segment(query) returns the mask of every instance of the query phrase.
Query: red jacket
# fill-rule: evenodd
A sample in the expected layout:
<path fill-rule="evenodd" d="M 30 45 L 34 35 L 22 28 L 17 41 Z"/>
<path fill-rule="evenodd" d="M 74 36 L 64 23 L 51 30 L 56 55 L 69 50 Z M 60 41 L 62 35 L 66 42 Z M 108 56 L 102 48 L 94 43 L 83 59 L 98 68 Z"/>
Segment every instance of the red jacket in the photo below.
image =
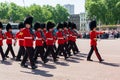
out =
<path fill-rule="evenodd" d="M 97 39 L 97 37 L 99 34 L 103 34 L 103 32 L 101 32 L 91 31 L 90 34 L 90 42 L 91 46 L 96 46 L 97 44 L 97 40 L 95 40 L 95 37 Z"/>
<path fill-rule="evenodd" d="M 59 31 L 55 34 L 57 34 L 58 44 L 64 44 L 65 42 L 64 36 L 62 31 Z"/>
<path fill-rule="evenodd" d="M 20 34 L 22 34 L 22 31 L 18 31 L 20 32 L 16 33 L 16 39 L 19 39 L 19 46 L 24 46 L 24 36 Z"/>
<path fill-rule="evenodd" d="M 71 31 L 71 41 L 75 42 L 77 38 L 77 34 L 73 31 Z"/>
<path fill-rule="evenodd" d="M 54 45 L 54 37 L 52 33 L 53 32 L 47 32 L 46 35 L 46 45 Z"/>
<path fill-rule="evenodd" d="M 27 47 L 33 47 L 33 45 L 34 35 L 29 32 L 31 31 L 27 28 L 24 28 L 22 31 L 21 35 L 23 35 L 24 39 L 24 46 Z"/>
<path fill-rule="evenodd" d="M 0 31 L 0 46 L 4 45 L 3 44 L 3 41 L 4 37 L 2 33 Z"/>
<path fill-rule="evenodd" d="M 12 44 L 12 40 L 14 37 L 12 33 L 8 31 L 5 33 L 6 39 L 6 43 L 8 44 Z"/>
<path fill-rule="evenodd" d="M 63 32 L 65 35 L 65 42 L 68 42 L 68 38 L 69 34 L 68 30 L 63 29 L 65 30 Z"/>
<path fill-rule="evenodd" d="M 35 31 L 36 38 L 35 45 L 38 46 L 43 46 L 43 40 L 45 39 L 43 39 L 41 34 L 40 31 Z"/>
<path fill-rule="evenodd" d="M 69 41 L 73 40 L 72 39 L 72 32 L 69 28 L 68 30 L 69 33 L 68 40 Z"/>

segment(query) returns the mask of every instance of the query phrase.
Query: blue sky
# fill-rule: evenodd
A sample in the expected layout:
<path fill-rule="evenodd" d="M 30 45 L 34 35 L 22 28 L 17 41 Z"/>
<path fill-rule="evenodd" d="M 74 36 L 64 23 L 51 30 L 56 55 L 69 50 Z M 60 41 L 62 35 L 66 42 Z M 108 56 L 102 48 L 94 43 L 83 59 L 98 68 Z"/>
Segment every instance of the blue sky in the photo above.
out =
<path fill-rule="evenodd" d="M 85 0 L 25 0 L 24 1 L 25 1 L 25 6 L 28 6 L 34 3 L 36 4 L 43 5 L 49 4 L 50 5 L 55 6 L 57 4 L 62 4 L 60 5 L 69 4 L 74 4 L 75 6 L 75 13 L 78 14 L 81 12 L 85 12 L 85 6 L 84 8 L 85 4 Z M 0 2 L 6 2 L 4 1 L 9 2 L 13 2 L 19 5 L 24 6 L 23 2 L 23 0 L 5 0 L 0 0 Z"/>

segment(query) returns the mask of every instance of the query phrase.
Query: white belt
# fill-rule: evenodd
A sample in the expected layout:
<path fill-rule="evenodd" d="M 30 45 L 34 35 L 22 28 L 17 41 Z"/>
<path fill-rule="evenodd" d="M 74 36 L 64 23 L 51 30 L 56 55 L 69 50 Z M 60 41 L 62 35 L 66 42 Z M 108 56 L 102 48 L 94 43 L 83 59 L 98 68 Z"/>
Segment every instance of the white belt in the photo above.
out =
<path fill-rule="evenodd" d="M 24 37 L 24 39 L 34 39 L 31 37 Z"/>
<path fill-rule="evenodd" d="M 57 38 L 60 39 L 65 39 L 63 38 Z"/>
<path fill-rule="evenodd" d="M 23 39 L 18 39 L 21 40 L 25 40 Z"/>
<path fill-rule="evenodd" d="M 11 38 L 6 38 L 9 39 L 13 39 Z"/>
<path fill-rule="evenodd" d="M 71 36 L 74 37 L 76 38 L 76 36 Z"/>
<path fill-rule="evenodd" d="M 53 40 L 53 38 L 46 38 L 49 40 Z"/>
<path fill-rule="evenodd" d="M 35 40 L 42 40 L 42 38 L 38 38 Z"/>

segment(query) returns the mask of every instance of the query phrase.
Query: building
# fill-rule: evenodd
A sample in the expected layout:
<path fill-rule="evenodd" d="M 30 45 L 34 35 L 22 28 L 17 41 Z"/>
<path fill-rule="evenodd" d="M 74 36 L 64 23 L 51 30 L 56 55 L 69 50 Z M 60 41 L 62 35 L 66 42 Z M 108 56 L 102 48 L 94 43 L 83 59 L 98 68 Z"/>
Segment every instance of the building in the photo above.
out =
<path fill-rule="evenodd" d="M 74 5 L 68 4 L 64 5 L 64 7 L 68 10 L 69 14 L 74 14 Z"/>
<path fill-rule="evenodd" d="M 80 30 L 83 31 L 89 31 L 89 21 L 88 23 L 86 13 L 80 13 Z"/>
<path fill-rule="evenodd" d="M 74 15 L 70 15 L 69 20 L 70 22 L 74 22 L 76 24 L 77 28 L 77 30 L 80 30 L 80 18 L 79 14 L 72 14 Z"/>

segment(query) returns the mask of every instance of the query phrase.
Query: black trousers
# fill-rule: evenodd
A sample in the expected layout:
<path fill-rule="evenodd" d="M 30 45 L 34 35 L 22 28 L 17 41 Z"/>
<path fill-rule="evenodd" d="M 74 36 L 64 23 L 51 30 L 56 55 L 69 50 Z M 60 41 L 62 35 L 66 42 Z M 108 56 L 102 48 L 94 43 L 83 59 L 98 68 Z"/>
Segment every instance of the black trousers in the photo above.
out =
<path fill-rule="evenodd" d="M 35 48 L 34 55 L 34 59 L 36 62 L 38 55 L 39 54 L 40 54 L 41 60 L 44 61 L 44 52 L 45 54 L 44 47 L 42 46 L 36 46 Z"/>
<path fill-rule="evenodd" d="M 65 45 L 64 43 L 66 53 L 67 53 L 70 57 L 71 53 L 69 49 L 69 45 L 71 45 L 67 42 L 65 42 Z"/>
<path fill-rule="evenodd" d="M 87 59 L 90 59 L 93 53 L 94 50 L 96 54 L 96 55 L 100 62 L 101 59 L 102 61 L 102 59 L 98 51 L 97 46 L 91 46 L 91 48 L 88 55 Z"/>
<path fill-rule="evenodd" d="M 15 55 L 13 49 L 12 44 L 8 44 L 7 51 L 6 49 L 5 56 L 8 56 L 9 51 L 10 51 L 14 59 Z"/>
<path fill-rule="evenodd" d="M 16 58 L 19 59 L 21 59 L 21 56 L 24 55 L 25 55 L 25 50 L 24 46 L 20 46 L 19 49 L 18 54 Z"/>
<path fill-rule="evenodd" d="M 58 54 L 63 53 L 65 60 L 67 56 L 67 54 L 65 50 L 65 45 L 64 44 L 60 44 L 59 43 L 58 48 L 56 52 L 56 55 L 60 55 Z"/>
<path fill-rule="evenodd" d="M 54 46 L 53 45 L 49 45 L 48 47 L 47 45 L 47 48 L 44 58 L 45 61 L 49 55 L 52 54 L 53 59 L 55 62 L 56 58 L 56 55 L 54 50 Z"/>
<path fill-rule="evenodd" d="M 0 52 L 3 60 L 5 57 L 3 50 L 1 45 L 0 48 Z"/>
<path fill-rule="evenodd" d="M 75 42 L 73 41 L 69 41 L 69 43 L 68 48 L 70 52 L 71 48 L 74 54 L 77 52 L 79 52 L 78 48 Z"/>
<path fill-rule="evenodd" d="M 32 47 L 26 47 L 25 52 L 25 54 L 21 63 L 22 64 L 24 65 L 26 63 L 27 59 L 28 58 L 29 58 L 31 66 L 35 66 L 34 59 L 33 60 L 34 52 L 34 48 Z"/>

